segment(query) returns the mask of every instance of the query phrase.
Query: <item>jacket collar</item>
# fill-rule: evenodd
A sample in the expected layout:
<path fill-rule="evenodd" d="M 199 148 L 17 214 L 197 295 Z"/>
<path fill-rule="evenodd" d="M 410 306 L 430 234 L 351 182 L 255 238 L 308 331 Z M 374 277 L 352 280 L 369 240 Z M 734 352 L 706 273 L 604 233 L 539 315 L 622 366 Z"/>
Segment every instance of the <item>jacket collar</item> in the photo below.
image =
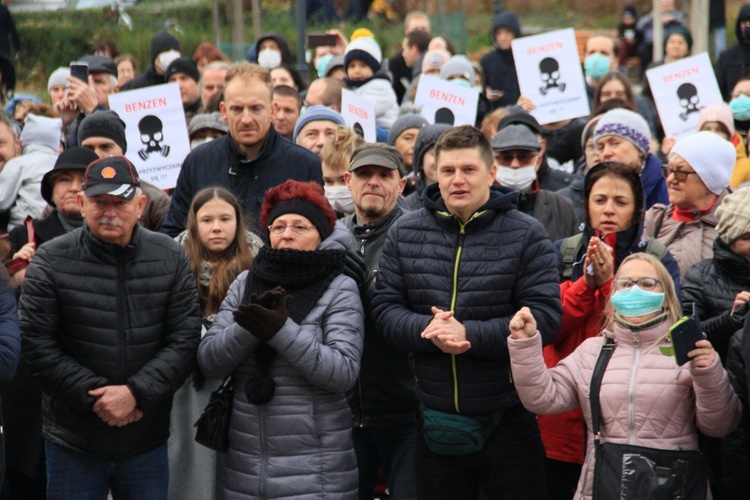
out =
<path fill-rule="evenodd" d="M 713 247 L 713 258 L 714 262 L 719 269 L 733 281 L 740 281 L 745 284 L 750 283 L 750 261 L 732 251 L 729 246 L 719 237 L 714 240 Z"/>
<path fill-rule="evenodd" d="M 425 188 L 424 195 L 425 208 L 436 216 L 441 225 L 450 230 L 458 230 L 464 225 L 466 232 L 475 232 L 481 229 L 491 222 L 498 213 L 517 209 L 518 191 L 510 188 L 494 184 L 490 188 L 490 196 L 488 201 L 476 211 L 466 223 L 462 224 L 456 216 L 449 213 L 440 193 L 439 185 L 436 183 Z"/>
<path fill-rule="evenodd" d="M 252 165 L 258 162 L 265 161 L 273 152 L 279 140 L 279 135 L 271 125 L 269 130 L 263 141 L 261 148 L 257 157 L 250 159 L 246 158 L 244 154 L 237 145 L 232 137 L 228 134 L 225 136 L 229 151 L 231 156 L 235 158 L 243 165 Z"/>
<path fill-rule="evenodd" d="M 385 217 L 371 224 L 361 224 L 357 221 L 356 214 L 352 214 L 344 223 L 350 229 L 356 238 L 364 239 L 375 238 L 383 233 L 387 232 L 391 225 L 406 212 L 401 206 L 397 203 L 391 211 Z"/>
<path fill-rule="evenodd" d="M 103 261 L 113 261 L 121 259 L 131 259 L 139 245 L 143 230 L 138 224 L 135 225 L 130 243 L 125 246 L 111 244 L 104 242 L 94 235 L 84 222 L 84 226 L 78 230 L 82 231 L 82 242 L 86 245 Z"/>

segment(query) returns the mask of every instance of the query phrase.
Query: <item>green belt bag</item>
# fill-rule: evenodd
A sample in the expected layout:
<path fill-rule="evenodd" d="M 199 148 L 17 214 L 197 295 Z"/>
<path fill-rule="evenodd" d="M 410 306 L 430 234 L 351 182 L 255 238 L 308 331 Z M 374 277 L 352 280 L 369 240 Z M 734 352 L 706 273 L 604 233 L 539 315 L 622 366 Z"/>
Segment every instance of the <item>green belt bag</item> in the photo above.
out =
<path fill-rule="evenodd" d="M 421 412 L 423 423 L 422 434 L 430 450 L 436 454 L 457 456 L 468 455 L 479 452 L 501 418 L 502 412 L 489 415 L 471 416 L 451 413 L 447 413 L 422 407 Z"/>

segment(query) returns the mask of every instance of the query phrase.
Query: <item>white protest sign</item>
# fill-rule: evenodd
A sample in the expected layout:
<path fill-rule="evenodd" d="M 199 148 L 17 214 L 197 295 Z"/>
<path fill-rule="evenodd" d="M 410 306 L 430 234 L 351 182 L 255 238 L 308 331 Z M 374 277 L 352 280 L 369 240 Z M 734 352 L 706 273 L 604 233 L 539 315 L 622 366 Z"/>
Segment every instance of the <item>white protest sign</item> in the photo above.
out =
<path fill-rule="evenodd" d="M 416 107 L 421 107 L 420 114 L 431 124 L 442 123 L 454 126 L 475 124 L 479 94 L 476 89 L 467 87 L 429 75 L 421 75 L 419 82 L 415 102 Z"/>
<path fill-rule="evenodd" d="M 373 143 L 377 142 L 376 123 L 376 118 L 374 105 L 354 92 L 344 89 L 342 91 L 342 98 L 341 113 L 347 126 L 351 127 L 354 131 L 368 142 Z"/>
<path fill-rule="evenodd" d="M 116 112 L 126 124 L 126 136 L 128 147 L 126 155 L 138 171 L 140 178 L 153 184 L 162 189 L 174 188 L 184 159 L 190 151 L 190 147 L 185 119 L 178 83 L 159 85 L 109 95 L 110 109 Z"/>
<path fill-rule="evenodd" d="M 588 115 L 590 111 L 584 78 L 580 62 L 574 30 L 570 28 L 538 35 L 519 38 L 512 41 L 512 48 L 520 91 L 522 95 L 532 100 L 536 108 L 530 112 L 540 124 L 545 124 Z"/>
<path fill-rule="evenodd" d="M 706 52 L 650 69 L 646 73 L 661 122 L 666 137 L 672 137 L 678 140 L 697 131 L 697 123 L 700 109 L 723 101 L 709 57 Z"/>

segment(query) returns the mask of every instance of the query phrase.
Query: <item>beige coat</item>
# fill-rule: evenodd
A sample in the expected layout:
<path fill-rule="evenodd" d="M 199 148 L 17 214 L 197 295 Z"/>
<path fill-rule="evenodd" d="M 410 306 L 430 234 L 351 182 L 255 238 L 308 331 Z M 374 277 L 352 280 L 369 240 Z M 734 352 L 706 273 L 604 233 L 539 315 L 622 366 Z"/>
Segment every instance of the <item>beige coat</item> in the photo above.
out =
<path fill-rule="evenodd" d="M 646 212 L 644 227 L 644 238 L 649 239 L 655 237 L 666 246 L 679 265 L 681 277 L 685 275 L 688 268 L 702 260 L 713 258 L 713 243 L 717 235 L 716 230 L 717 220 L 715 212 L 729 191 L 724 190 L 710 211 L 697 221 L 688 223 L 677 221 L 672 218 L 673 205 L 656 204 Z M 654 235 L 657 224 L 663 214 L 663 221 L 658 235 Z"/>

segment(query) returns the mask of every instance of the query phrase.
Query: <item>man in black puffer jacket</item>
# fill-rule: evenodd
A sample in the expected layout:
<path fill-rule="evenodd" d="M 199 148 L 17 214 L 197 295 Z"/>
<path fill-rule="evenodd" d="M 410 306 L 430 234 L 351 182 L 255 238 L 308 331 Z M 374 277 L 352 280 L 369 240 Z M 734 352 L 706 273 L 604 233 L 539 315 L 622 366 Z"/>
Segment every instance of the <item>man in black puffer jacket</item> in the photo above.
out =
<path fill-rule="evenodd" d="M 422 406 L 416 449 L 417 494 L 419 498 L 444 499 L 476 497 L 480 484 L 491 498 L 545 498 L 544 451 L 534 415 L 523 409 L 513 384 L 506 341 L 512 314 L 525 305 L 540 319 L 539 329 L 546 344 L 553 339 L 561 323 L 562 312 L 554 251 L 540 223 L 516 209 L 517 191 L 494 185 L 495 169 L 490 144 L 477 128 L 462 125 L 444 133 L 435 146 L 438 183 L 425 188 L 425 208 L 402 216 L 390 229 L 383 249 L 372 308 L 379 333 L 395 347 L 411 352 L 411 364 L 417 380 L 417 394 Z M 446 442 L 475 428 L 472 438 L 449 447 Z M 485 438 L 483 445 L 477 445 L 479 433 Z"/>
<path fill-rule="evenodd" d="M 496 49 L 484 55 L 480 61 L 485 78 L 485 86 L 491 90 L 488 94 L 492 109 L 516 104 L 520 96 L 520 92 L 511 45 L 512 40 L 522 36 L 520 25 L 514 13 L 504 12 L 495 17 L 489 34 L 491 43 Z M 500 92 L 494 95 L 491 91 L 493 90 Z"/>
<path fill-rule="evenodd" d="M 182 247 L 166 236 L 146 230 L 135 224 L 147 201 L 140 191 L 136 169 L 124 156 L 102 158 L 89 164 L 79 200 L 86 225 L 40 247 L 28 267 L 19 308 L 19 320 L 23 334 L 22 363 L 30 375 L 38 380 L 43 390 L 43 429 L 47 464 L 48 494 L 55 498 L 105 498 L 110 490 L 115 498 L 166 498 L 168 481 L 167 443 L 172 395 L 183 383 L 192 369 L 200 336 L 200 310 L 194 278 Z"/>
<path fill-rule="evenodd" d="M 739 11 L 735 27 L 735 32 L 737 40 L 736 44 L 731 46 L 721 53 L 715 65 L 715 71 L 718 85 L 725 101 L 728 102 L 732 99 L 732 92 L 735 85 L 741 78 L 750 75 L 750 4 L 744 4 Z"/>

